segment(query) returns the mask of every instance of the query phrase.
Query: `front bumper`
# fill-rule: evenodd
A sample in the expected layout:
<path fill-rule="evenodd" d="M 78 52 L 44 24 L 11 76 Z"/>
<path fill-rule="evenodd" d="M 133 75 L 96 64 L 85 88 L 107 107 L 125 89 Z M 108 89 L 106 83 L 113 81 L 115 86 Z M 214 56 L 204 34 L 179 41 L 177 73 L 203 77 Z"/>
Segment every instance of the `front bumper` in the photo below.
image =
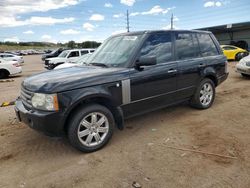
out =
<path fill-rule="evenodd" d="M 250 75 L 250 67 L 249 66 L 245 66 L 240 64 L 237 64 L 236 67 L 236 72 Z"/>
<path fill-rule="evenodd" d="M 23 122 L 29 126 L 31 128 L 42 132 L 50 136 L 61 136 L 65 134 L 64 130 L 63 113 L 59 112 L 49 112 L 41 111 L 27 110 L 20 99 L 16 99 L 15 109 L 16 115 L 19 121 Z"/>

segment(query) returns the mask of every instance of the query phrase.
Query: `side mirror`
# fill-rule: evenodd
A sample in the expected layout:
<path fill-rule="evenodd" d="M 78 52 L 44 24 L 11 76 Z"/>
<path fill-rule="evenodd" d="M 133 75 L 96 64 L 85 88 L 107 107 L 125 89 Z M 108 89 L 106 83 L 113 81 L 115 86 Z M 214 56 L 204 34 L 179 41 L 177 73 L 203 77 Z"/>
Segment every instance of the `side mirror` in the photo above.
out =
<path fill-rule="evenodd" d="M 156 65 L 157 63 L 156 56 L 151 56 L 147 57 L 143 57 L 139 58 L 140 59 L 136 61 L 136 67 L 147 66 Z"/>

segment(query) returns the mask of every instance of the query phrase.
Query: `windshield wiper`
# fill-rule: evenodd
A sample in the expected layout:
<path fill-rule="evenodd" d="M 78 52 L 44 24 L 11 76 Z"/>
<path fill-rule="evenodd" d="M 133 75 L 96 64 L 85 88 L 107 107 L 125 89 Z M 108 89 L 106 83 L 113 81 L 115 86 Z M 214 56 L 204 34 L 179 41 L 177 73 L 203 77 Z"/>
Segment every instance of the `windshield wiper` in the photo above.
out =
<path fill-rule="evenodd" d="M 104 67 L 108 68 L 109 66 L 103 63 L 89 63 L 89 65 L 97 66 Z"/>

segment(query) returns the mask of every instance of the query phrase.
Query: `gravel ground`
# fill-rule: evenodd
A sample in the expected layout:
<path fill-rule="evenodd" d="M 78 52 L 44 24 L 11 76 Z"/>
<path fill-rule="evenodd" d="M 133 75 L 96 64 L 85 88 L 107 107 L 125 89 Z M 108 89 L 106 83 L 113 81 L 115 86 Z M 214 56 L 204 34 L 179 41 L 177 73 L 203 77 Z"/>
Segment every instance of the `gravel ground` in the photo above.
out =
<path fill-rule="evenodd" d="M 81 153 L 70 146 L 66 138 L 50 138 L 31 129 L 16 120 L 13 106 L 0 108 L 0 187 L 103 187 L 108 188 L 133 187 L 133 182 L 142 187 L 157 188 L 163 187 L 178 188 L 226 188 L 230 187 L 237 188 L 250 188 L 250 125 L 249 121 L 250 113 L 250 80 L 243 78 L 235 72 L 235 62 L 229 62 L 229 78 L 217 88 L 217 95 L 213 106 L 207 110 L 195 110 L 186 105 L 181 105 L 161 110 L 131 119 L 125 122 L 126 127 L 124 131 L 116 130 L 112 139 L 106 147 L 99 151 L 89 154 Z M 22 75 L 11 78 L 15 82 L 0 83 L 0 102 L 15 100 L 19 94 L 21 81 L 27 76 L 44 70 L 40 56 L 26 56 Z M 193 152 L 198 151 L 227 156 L 230 158 Z M 195 151 L 180 150 L 175 148 L 187 149 Z"/>

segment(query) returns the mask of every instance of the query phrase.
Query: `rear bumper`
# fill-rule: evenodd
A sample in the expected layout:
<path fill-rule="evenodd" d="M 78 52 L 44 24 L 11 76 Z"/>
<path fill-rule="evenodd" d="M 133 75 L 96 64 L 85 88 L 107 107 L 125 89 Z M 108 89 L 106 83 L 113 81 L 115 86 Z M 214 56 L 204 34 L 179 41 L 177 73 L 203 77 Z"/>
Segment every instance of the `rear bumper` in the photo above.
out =
<path fill-rule="evenodd" d="M 39 111 L 27 110 L 20 99 L 16 99 L 15 109 L 16 115 L 19 121 L 23 122 L 29 126 L 31 128 L 44 133 L 47 135 L 52 136 L 61 136 L 65 134 L 64 131 L 63 114 L 59 112 L 49 112 Z"/>
<path fill-rule="evenodd" d="M 228 77 L 229 73 L 226 73 L 224 74 L 218 78 L 218 85 L 225 81 Z"/>

